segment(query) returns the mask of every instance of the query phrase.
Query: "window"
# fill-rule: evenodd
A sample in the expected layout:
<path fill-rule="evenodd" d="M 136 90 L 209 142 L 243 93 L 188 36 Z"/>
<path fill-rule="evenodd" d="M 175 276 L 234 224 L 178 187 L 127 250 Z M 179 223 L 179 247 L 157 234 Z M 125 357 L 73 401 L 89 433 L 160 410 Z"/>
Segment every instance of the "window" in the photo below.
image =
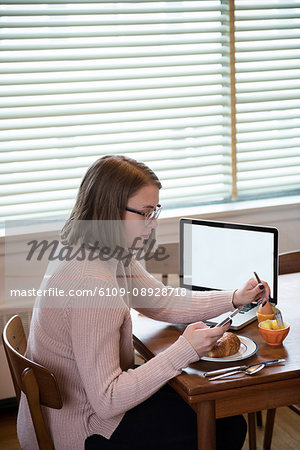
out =
<path fill-rule="evenodd" d="M 236 109 L 237 151 L 237 190 L 240 198 L 265 194 L 277 194 L 300 189 L 300 43 L 300 2 L 276 0 L 265 2 L 258 0 L 253 1 L 235 0 L 235 11 Z"/>
<path fill-rule="evenodd" d="M 244 0 L 174 1 L 91 1 L 86 3 L 82 1 L 2 0 L 0 7 L 1 64 L 0 71 L 1 97 L 1 195 L 0 218 L 5 219 L 47 218 L 65 217 L 72 206 L 81 179 L 89 165 L 104 154 L 123 154 L 145 162 L 156 172 L 163 184 L 161 200 L 165 208 L 241 199 L 253 196 L 300 192 L 300 148 L 299 144 L 300 94 L 300 1 L 248 1 Z"/>

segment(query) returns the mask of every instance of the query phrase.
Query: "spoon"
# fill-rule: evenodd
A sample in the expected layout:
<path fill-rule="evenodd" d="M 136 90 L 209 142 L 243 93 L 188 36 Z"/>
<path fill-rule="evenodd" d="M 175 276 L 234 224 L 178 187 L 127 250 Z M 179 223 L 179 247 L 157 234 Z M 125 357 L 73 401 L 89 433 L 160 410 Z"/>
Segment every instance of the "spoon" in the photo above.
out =
<path fill-rule="evenodd" d="M 260 364 L 259 364 L 252 366 L 245 370 L 241 369 L 239 369 L 229 372 L 226 373 L 209 379 L 212 380 L 210 381 L 220 379 L 242 372 L 248 375 L 252 375 L 258 372 L 264 368 L 265 366 L 266 365 L 262 363 Z"/>

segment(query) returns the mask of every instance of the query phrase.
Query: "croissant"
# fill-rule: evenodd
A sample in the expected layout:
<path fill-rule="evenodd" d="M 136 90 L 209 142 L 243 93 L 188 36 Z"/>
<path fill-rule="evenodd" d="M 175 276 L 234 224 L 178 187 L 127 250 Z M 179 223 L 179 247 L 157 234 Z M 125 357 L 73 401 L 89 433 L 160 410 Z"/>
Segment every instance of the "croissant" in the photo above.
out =
<path fill-rule="evenodd" d="M 240 345 L 240 339 L 233 333 L 229 332 L 225 332 L 223 335 L 217 342 L 207 355 L 208 357 L 217 358 L 226 357 L 234 354 L 239 351 Z"/>

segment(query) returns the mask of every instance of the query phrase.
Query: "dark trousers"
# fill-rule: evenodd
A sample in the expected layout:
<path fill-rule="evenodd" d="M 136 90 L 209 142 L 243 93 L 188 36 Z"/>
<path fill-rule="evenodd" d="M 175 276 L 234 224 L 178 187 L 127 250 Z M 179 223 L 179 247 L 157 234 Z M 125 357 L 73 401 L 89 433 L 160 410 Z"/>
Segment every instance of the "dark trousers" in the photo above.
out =
<path fill-rule="evenodd" d="M 197 419 L 196 414 L 193 410 L 169 385 L 166 385 L 145 401 L 127 412 L 109 440 L 99 435 L 93 435 L 87 438 L 85 442 L 85 450 L 197 450 Z M 247 429 L 247 425 L 243 416 L 228 417 L 230 418 L 218 419 L 216 422 L 217 438 L 217 450 L 241 450 L 245 439 Z"/>

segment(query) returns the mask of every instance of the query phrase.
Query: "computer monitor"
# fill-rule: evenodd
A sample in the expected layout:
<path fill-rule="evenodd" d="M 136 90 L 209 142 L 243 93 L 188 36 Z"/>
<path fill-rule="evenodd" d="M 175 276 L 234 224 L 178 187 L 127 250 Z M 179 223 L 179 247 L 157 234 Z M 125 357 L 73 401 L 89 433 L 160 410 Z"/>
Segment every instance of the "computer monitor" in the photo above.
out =
<path fill-rule="evenodd" d="M 271 227 L 221 222 L 188 218 L 180 220 L 180 286 L 195 290 L 233 290 L 243 286 L 248 279 L 254 276 L 254 270 L 262 280 L 268 282 L 271 290 L 272 302 L 277 304 L 278 270 L 278 229 Z"/>

